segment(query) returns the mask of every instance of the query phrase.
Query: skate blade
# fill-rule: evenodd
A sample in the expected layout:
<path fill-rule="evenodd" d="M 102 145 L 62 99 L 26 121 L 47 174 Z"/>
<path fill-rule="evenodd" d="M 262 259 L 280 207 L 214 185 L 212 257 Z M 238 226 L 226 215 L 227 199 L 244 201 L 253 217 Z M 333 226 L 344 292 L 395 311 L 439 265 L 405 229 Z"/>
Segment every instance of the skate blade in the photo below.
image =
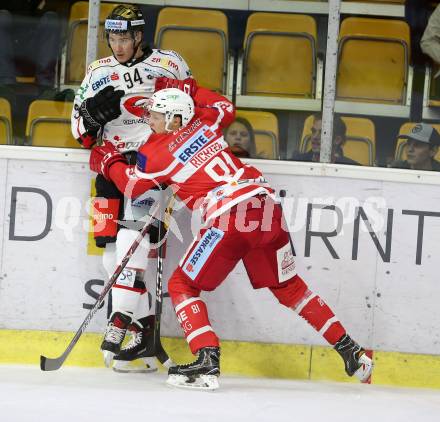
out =
<path fill-rule="evenodd" d="M 374 365 L 373 361 L 367 356 L 364 353 L 359 359 L 359 363 L 362 363 L 361 364 L 360 368 L 353 374 L 360 380 L 361 383 L 369 383 L 373 369 Z"/>
<path fill-rule="evenodd" d="M 158 369 L 154 358 L 144 358 L 131 361 L 114 360 L 113 367 L 113 371 L 120 373 L 149 373 L 156 372 Z M 143 362 L 143 366 L 139 364 L 141 360 Z"/>
<path fill-rule="evenodd" d="M 114 356 L 115 356 L 115 353 L 106 350 L 102 350 L 103 355 L 104 359 L 104 363 L 106 367 L 110 367 Z"/>
<path fill-rule="evenodd" d="M 183 375 L 169 375 L 167 381 L 166 380 L 167 385 L 174 387 L 181 388 L 206 391 L 213 391 L 219 388 L 218 377 L 213 375 L 201 375 L 193 380 Z"/>

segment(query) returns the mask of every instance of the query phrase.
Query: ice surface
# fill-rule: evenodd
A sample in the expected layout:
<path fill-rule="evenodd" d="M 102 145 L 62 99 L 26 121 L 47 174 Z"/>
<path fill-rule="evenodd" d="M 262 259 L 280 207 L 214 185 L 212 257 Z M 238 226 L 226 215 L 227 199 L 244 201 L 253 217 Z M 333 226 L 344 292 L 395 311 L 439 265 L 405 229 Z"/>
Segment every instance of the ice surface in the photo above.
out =
<path fill-rule="evenodd" d="M 214 422 L 257 422 L 262 421 L 279 422 L 283 421 L 298 422 L 364 422 L 405 422 L 409 421 L 426 422 L 440 422 L 440 391 L 417 389 L 397 388 L 369 385 L 303 381 L 293 381 L 246 378 L 220 377 L 221 388 L 214 392 L 205 392 L 174 389 L 165 385 L 166 373 L 142 374 L 119 374 L 107 369 L 95 369 L 64 367 L 54 372 L 43 372 L 36 366 L 0 366 L 0 422 L 84 422 L 94 421 L 111 422 Z"/>

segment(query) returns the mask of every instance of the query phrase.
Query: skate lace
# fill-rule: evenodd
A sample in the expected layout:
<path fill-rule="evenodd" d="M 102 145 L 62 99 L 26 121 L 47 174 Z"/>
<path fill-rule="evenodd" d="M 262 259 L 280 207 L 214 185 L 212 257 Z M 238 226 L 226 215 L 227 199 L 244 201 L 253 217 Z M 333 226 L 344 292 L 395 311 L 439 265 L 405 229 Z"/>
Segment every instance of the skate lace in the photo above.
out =
<path fill-rule="evenodd" d="M 211 351 L 213 352 L 207 353 L 199 353 L 196 360 L 194 362 L 186 364 L 180 365 L 179 366 L 180 368 L 185 369 L 190 369 L 195 366 L 200 365 L 206 364 L 209 365 L 214 365 L 213 359 L 219 359 L 219 352 Z"/>
<path fill-rule="evenodd" d="M 124 329 L 117 327 L 112 323 L 110 323 L 107 328 L 106 330 L 105 337 L 105 341 L 118 344 L 121 343 L 125 335 L 126 329 Z"/>
<path fill-rule="evenodd" d="M 129 350 L 136 347 L 138 345 L 142 342 L 142 332 L 136 332 L 138 333 L 132 332 L 131 335 L 132 336 L 130 340 L 126 345 L 124 348 L 124 350 Z"/>
<path fill-rule="evenodd" d="M 335 345 L 335 348 L 343 358 L 347 372 L 351 375 L 360 367 L 359 360 L 360 356 L 364 353 L 364 350 L 355 342 L 348 336 L 344 336 L 342 340 Z"/>

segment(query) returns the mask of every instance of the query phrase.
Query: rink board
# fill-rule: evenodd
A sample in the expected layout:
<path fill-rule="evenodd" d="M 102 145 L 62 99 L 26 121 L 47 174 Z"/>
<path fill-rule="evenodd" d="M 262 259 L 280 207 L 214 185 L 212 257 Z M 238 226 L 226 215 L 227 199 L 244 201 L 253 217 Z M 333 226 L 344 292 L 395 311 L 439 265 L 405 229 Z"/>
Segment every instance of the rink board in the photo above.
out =
<path fill-rule="evenodd" d="M 320 380 L 357 383 L 356 379 L 347 377 L 343 369 L 342 361 L 335 351 L 328 347 L 322 346 L 254 343 L 231 341 L 222 341 L 221 346 L 222 350 L 221 371 L 223 375 L 236 375 L 250 377 L 261 377 L 287 379 Z M 377 351 L 373 353 L 375 367 L 371 380 L 371 384 L 429 388 L 440 388 L 440 356 Z M 74 334 L 69 332 L 54 332 L 19 330 L 0 330 L 0 364 L 24 364 L 39 365 L 40 355 L 42 354 L 48 357 L 57 357 L 62 353 Z M 66 361 L 64 366 L 89 367 L 104 367 L 99 347 L 102 340 L 102 336 L 94 333 L 85 333 Z M 178 338 L 163 338 L 162 342 L 169 355 L 178 363 L 187 363 L 194 359 L 187 347 L 185 340 Z"/>
<path fill-rule="evenodd" d="M 255 161 L 277 191 L 286 190 L 284 209 L 296 252 L 299 272 L 314 291 L 326 300 L 354 338 L 374 352 L 378 360 L 382 353 L 405 366 L 400 357 L 386 352 L 398 352 L 415 363 L 415 357 L 440 354 L 438 299 L 440 292 L 438 277 L 440 222 L 438 207 L 440 200 L 440 174 L 398 170 L 266 161 Z M 88 169 L 86 151 L 1 147 L 0 152 L 0 196 L 5 199 L 0 202 L 0 328 L 14 334 L 18 330 L 74 332 L 82 322 L 104 283 L 105 276 L 100 258 L 88 248 L 89 230 L 90 188 L 93 176 Z M 240 263 L 217 291 L 202 295 L 209 304 L 211 323 L 222 340 L 260 347 L 260 343 L 283 345 L 297 350 L 308 349 L 305 368 L 318 359 L 314 373 L 319 374 L 319 361 L 326 362 L 325 355 L 320 359 L 314 351 L 325 345 L 323 339 L 290 311 L 279 306 L 269 291 L 251 289 L 244 267 Z M 180 209 L 175 214 L 177 230 L 171 232 L 164 269 L 165 291 L 166 281 L 199 225 L 196 218 L 191 219 L 187 211 Z M 163 335 L 170 338 L 182 336 L 173 311 L 165 298 L 163 318 Z M 89 325 L 89 334 L 102 332 L 106 319 L 107 301 Z M 149 280 L 153 289 L 155 261 L 151 260 Z M 384 383 L 392 379 L 392 375 L 377 375 Z M 314 375 L 302 369 L 292 369 L 293 373 Z M 345 375 L 338 364 L 337 371 Z M 254 366 L 249 364 L 249 375 Z"/>

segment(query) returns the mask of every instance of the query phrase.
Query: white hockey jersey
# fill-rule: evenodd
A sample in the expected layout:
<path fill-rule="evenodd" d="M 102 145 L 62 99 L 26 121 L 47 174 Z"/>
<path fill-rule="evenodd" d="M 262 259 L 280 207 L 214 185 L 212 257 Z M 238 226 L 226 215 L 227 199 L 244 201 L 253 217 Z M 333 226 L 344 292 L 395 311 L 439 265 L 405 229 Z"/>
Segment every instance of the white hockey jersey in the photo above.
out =
<path fill-rule="evenodd" d="M 151 129 L 144 117 L 145 111 L 144 106 L 150 96 L 154 93 L 155 79 L 159 77 L 167 77 L 177 79 L 185 79 L 191 76 L 191 72 L 187 64 L 181 56 L 174 51 L 153 49 L 150 55 L 129 66 L 120 63 L 112 56 L 97 60 L 88 67 L 85 77 L 75 96 L 71 119 L 71 127 L 73 136 L 77 139 L 84 139 L 88 135 L 78 111 L 82 102 L 88 98 L 92 97 L 103 88 L 110 85 L 114 86 L 115 90 L 122 90 L 126 93 L 121 99 L 121 115 L 116 119 L 107 123 L 98 134 L 98 138 L 113 143 L 120 152 L 137 151 L 141 145 L 145 143 L 151 133 Z"/>

